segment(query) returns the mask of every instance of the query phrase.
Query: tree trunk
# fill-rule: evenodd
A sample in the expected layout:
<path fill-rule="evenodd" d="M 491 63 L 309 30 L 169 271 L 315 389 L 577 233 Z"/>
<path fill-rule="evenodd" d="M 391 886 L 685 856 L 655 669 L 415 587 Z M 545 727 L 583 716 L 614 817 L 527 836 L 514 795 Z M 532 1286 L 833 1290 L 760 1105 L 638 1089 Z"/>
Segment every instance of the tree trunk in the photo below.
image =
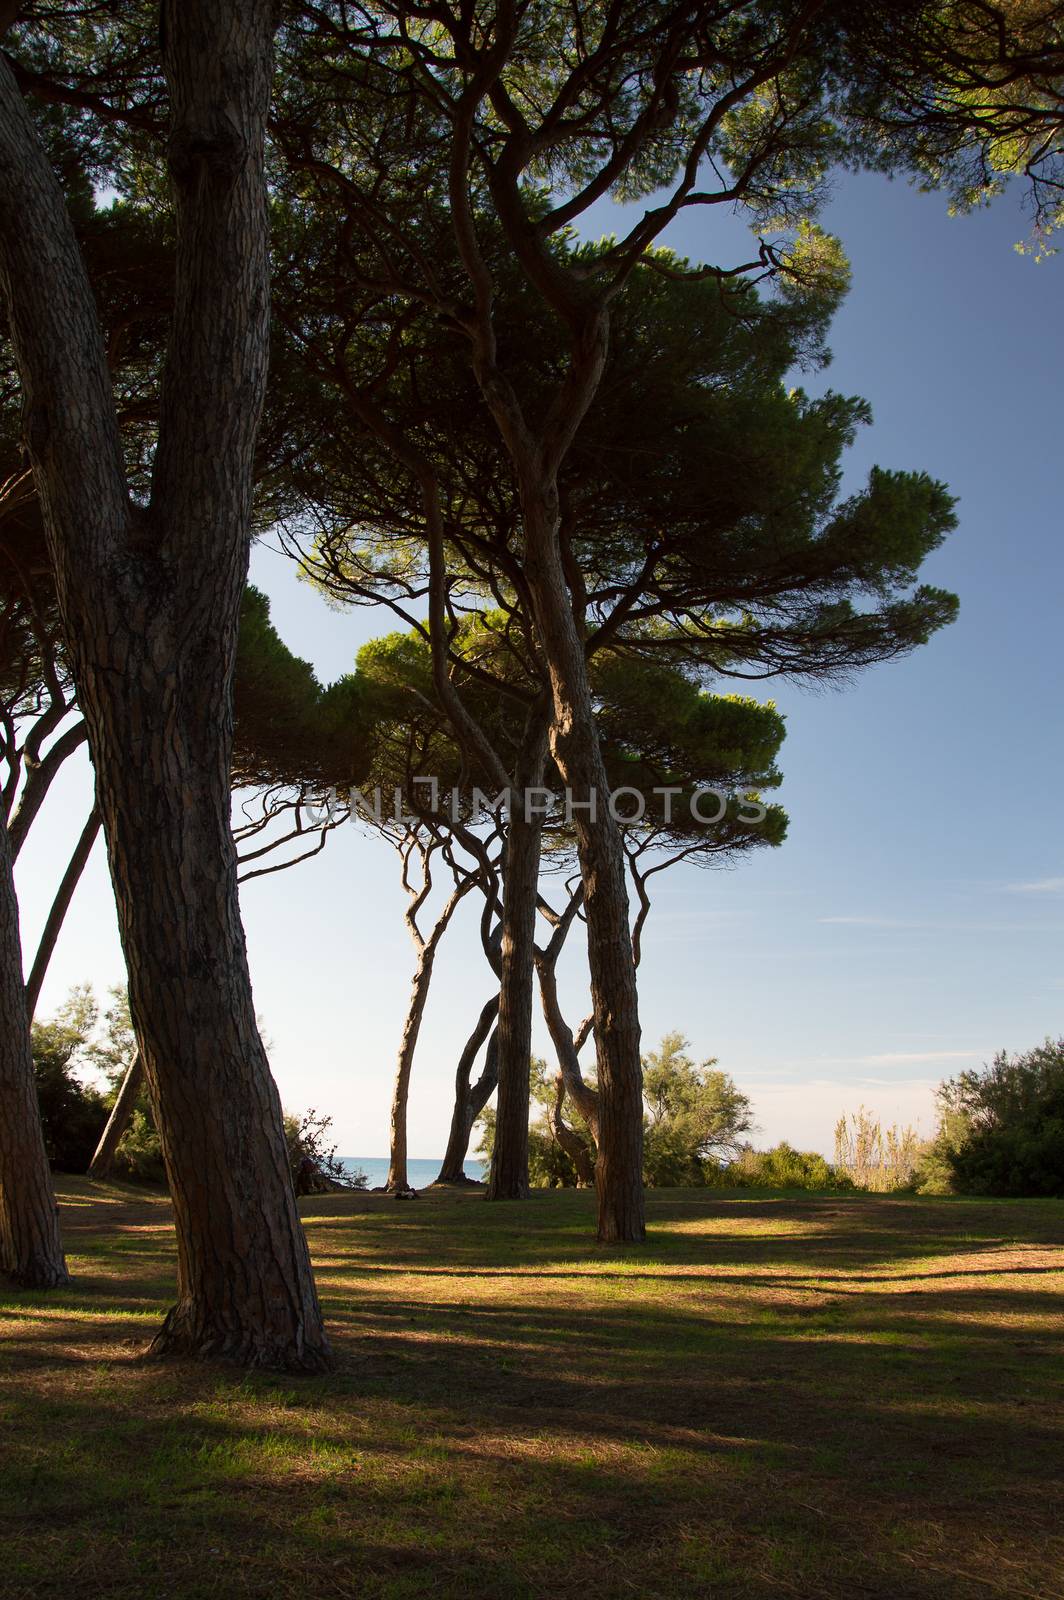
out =
<path fill-rule="evenodd" d="M 247 570 L 254 447 L 265 386 L 269 317 L 264 139 L 271 69 L 272 5 L 266 0 L 163 0 L 164 67 L 171 91 L 170 163 L 176 214 L 175 295 L 150 502 L 146 508 L 129 500 L 109 379 L 91 292 L 59 189 L 5 64 L 0 68 L 0 273 L 24 395 L 26 427 L 82 712 L 87 722 L 129 980 L 131 1012 L 158 1114 L 178 1241 L 178 1299 L 154 1344 L 158 1352 L 318 1371 L 330 1357 L 288 1167 L 280 1104 L 257 1029 L 238 904 L 235 854 L 229 826 L 232 684 L 241 596 Z"/>
<path fill-rule="evenodd" d="M 435 949 L 431 944 L 420 954 L 415 971 L 399 1054 L 390 1123 L 390 1164 L 385 1186 L 390 1193 L 407 1192 L 410 1188 L 407 1165 L 407 1117 L 410 1079 L 417 1042 L 428 996 L 434 962 Z"/>
<path fill-rule="evenodd" d="M 454 913 L 462 900 L 480 880 L 480 871 L 474 871 L 459 879 L 438 916 L 427 939 L 423 938 L 418 929 L 417 916 L 432 888 L 430 863 L 435 844 L 424 857 L 424 879 L 422 888 L 406 911 L 406 922 L 419 952 L 399 1055 L 391 1118 L 390 1162 L 386 1188 L 393 1193 L 408 1192 L 410 1188 L 407 1170 L 407 1116 L 410 1079 L 417 1042 L 428 996 L 436 954 Z M 404 883 L 408 880 L 404 864 Z"/>
<path fill-rule="evenodd" d="M 27 1016 L 31 1022 L 35 1014 L 44 980 L 56 943 L 75 891 L 86 866 L 101 825 L 100 813 L 94 805 L 77 842 L 50 909 L 25 986 Z"/>
<path fill-rule="evenodd" d="M 577 1187 L 592 1187 L 595 1181 L 595 1163 L 591 1152 L 581 1137 L 565 1123 L 563 1113 L 566 1085 L 564 1074 L 558 1073 L 555 1086 L 555 1097 L 548 1110 L 549 1123 L 553 1137 L 572 1163 L 577 1175 Z"/>
<path fill-rule="evenodd" d="M 642 1175 L 643 1113 L 637 983 L 630 932 L 624 851 L 619 830 L 608 809 L 609 783 L 600 752 L 583 642 L 574 616 L 559 549 L 556 483 L 525 480 L 522 485 L 522 507 L 526 537 L 526 574 L 536 614 L 537 631 L 550 676 L 553 710 L 550 734 L 551 752 L 570 797 L 582 876 L 597 1057 L 599 1115 L 596 1175 L 599 1203 L 598 1238 L 604 1242 L 638 1242 L 646 1238 Z"/>
<path fill-rule="evenodd" d="M 290 1175 L 277 1092 L 257 1030 L 236 891 L 236 861 L 226 818 L 228 775 L 207 747 L 209 727 L 225 726 L 228 710 L 216 677 L 202 709 L 183 716 L 156 679 L 164 714 L 142 741 L 137 769 L 123 769 L 117 755 L 132 744 L 135 723 L 124 707 L 101 696 L 94 719 L 100 794 L 128 970 L 131 1010 L 155 1105 L 178 1235 L 178 1300 L 155 1344 L 158 1351 L 301 1370 L 319 1370 L 328 1353 Z M 205 688 L 210 680 L 202 653 L 193 669 Z"/>
<path fill-rule="evenodd" d="M 643 1109 L 637 986 L 628 917 L 625 859 L 620 833 L 608 810 L 609 786 L 598 741 L 584 643 L 563 561 L 558 471 L 600 382 L 608 348 L 609 316 L 605 304 L 582 311 L 574 299 L 564 310 L 574 335 L 568 368 L 537 435 L 530 431 L 516 393 L 496 364 L 496 345 L 488 296 L 482 283 L 488 271 L 467 238 L 459 215 L 458 243 L 470 278 L 480 289 L 480 314 L 474 335 L 474 370 L 514 462 L 519 485 L 524 541 L 523 573 L 531 601 L 536 634 L 549 677 L 551 702 L 550 750 L 571 802 L 584 891 L 601 1110 L 597 1177 L 600 1241 L 640 1241 L 646 1237 L 642 1177 Z M 572 562 L 574 589 L 583 581 Z M 500 1074 L 500 1119 L 504 1093 Z"/>
<path fill-rule="evenodd" d="M 542 1006 L 566 1090 L 574 1104 L 590 1126 L 594 1138 L 598 1143 L 601 1101 L 599 1093 L 584 1082 L 574 1038 L 561 1010 L 557 994 L 556 961 L 539 954 L 536 960 Z"/>
<path fill-rule="evenodd" d="M 496 994 L 485 1004 L 461 1054 L 455 1077 L 455 1103 L 447 1146 L 436 1183 L 460 1184 L 471 1181 L 466 1178 L 464 1168 L 473 1125 L 497 1084 L 497 1033 L 492 1031 L 498 1014 L 499 998 Z M 486 1066 L 475 1086 L 471 1084 L 472 1067 L 482 1045 L 490 1035 Z"/>
<path fill-rule="evenodd" d="M 69 1280 L 62 1247 L 58 1215 L 40 1119 L 23 982 L 19 922 L 6 824 L 0 817 L 0 1270 L 23 1286 L 40 1290 L 66 1284 Z"/>
<path fill-rule="evenodd" d="M 122 1081 L 112 1110 L 88 1169 L 88 1176 L 102 1180 L 110 1175 L 118 1147 L 124 1134 L 130 1125 L 139 1095 L 145 1080 L 143 1059 L 139 1051 L 135 1055 Z"/>
<path fill-rule="evenodd" d="M 525 1199 L 529 1194 L 528 1143 L 535 941 L 542 824 L 540 817 L 525 818 L 524 791 L 542 782 L 546 737 L 538 731 L 519 766 L 517 788 L 510 807 L 503 876 L 503 902 L 500 993 L 498 1019 L 498 1092 L 495 1136 L 487 1195 L 488 1200 Z"/>
<path fill-rule="evenodd" d="M 12 858 L 17 861 L 27 836 L 62 765 L 87 740 L 87 729 L 84 721 L 80 720 L 57 738 L 43 758 L 33 758 L 26 750 L 26 780 L 16 808 L 8 823 Z"/>

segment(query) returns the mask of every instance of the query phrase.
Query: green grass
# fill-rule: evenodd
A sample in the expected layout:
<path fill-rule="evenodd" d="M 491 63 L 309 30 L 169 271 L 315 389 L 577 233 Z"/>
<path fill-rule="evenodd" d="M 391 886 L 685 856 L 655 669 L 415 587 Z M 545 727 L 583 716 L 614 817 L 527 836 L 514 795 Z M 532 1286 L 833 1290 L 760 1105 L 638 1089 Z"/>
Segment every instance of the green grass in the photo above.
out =
<path fill-rule="evenodd" d="M 488 1206 L 477 1194 L 428 1194 L 409 1204 L 371 1195 L 309 1199 L 303 1207 L 339 1367 L 333 1377 L 304 1380 L 142 1360 L 142 1350 L 173 1295 L 174 1247 L 166 1202 L 120 1186 L 60 1181 L 74 1290 L 58 1295 L 0 1295 L 0 1596 L 43 1597 L 359 1596 L 359 1600 L 745 1596 L 1064 1596 L 1064 1430 L 1060 1408 L 1064 1203 L 652 1193 L 647 1245 L 623 1250 L 594 1246 L 591 1195 L 541 1192 L 525 1205 Z"/>

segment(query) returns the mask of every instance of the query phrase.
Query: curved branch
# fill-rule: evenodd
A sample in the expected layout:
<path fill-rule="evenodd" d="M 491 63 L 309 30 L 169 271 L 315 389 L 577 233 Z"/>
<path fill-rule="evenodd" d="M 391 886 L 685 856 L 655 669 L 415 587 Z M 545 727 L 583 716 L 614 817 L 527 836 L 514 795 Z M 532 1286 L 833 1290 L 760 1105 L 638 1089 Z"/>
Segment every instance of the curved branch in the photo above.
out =
<path fill-rule="evenodd" d="M 84 870 L 101 825 L 100 812 L 94 803 L 75 847 L 50 909 L 26 984 L 26 999 L 28 1016 L 32 1020 L 46 973 L 73 896 Z"/>

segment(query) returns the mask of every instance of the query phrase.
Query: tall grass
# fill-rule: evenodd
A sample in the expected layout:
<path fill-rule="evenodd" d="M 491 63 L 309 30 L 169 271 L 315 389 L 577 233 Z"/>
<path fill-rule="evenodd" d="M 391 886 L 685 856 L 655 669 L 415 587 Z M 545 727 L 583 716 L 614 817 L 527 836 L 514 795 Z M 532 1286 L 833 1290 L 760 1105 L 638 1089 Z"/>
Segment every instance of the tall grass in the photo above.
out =
<path fill-rule="evenodd" d="M 874 1192 L 885 1192 L 908 1189 L 914 1186 L 919 1165 L 927 1150 L 927 1143 L 914 1127 L 895 1125 L 884 1128 L 878 1118 L 862 1105 L 857 1112 L 842 1116 L 836 1125 L 834 1165 L 837 1171 L 844 1173 L 857 1188 Z"/>

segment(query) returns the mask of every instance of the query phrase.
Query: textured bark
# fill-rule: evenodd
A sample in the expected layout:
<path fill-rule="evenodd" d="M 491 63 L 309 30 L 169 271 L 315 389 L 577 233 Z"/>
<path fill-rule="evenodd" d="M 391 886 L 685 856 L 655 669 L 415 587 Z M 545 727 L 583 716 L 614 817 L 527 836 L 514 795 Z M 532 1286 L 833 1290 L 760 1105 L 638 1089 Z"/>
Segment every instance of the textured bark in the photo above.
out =
<path fill-rule="evenodd" d="M 624 850 L 619 830 L 608 811 L 609 783 L 599 748 L 583 642 L 573 612 L 559 548 L 556 486 L 548 479 L 521 485 L 526 535 L 526 573 L 536 612 L 537 630 L 550 675 L 553 709 L 550 736 L 551 752 L 572 801 L 583 887 L 596 1047 L 599 1109 L 596 1178 L 599 1203 L 598 1238 L 605 1242 L 637 1242 L 646 1237 L 642 1174 L 643 1113 L 637 983 L 630 931 Z M 594 796 L 595 818 L 585 807 Z"/>
<path fill-rule="evenodd" d="M 123 1079 L 110 1115 L 88 1168 L 89 1175 L 100 1180 L 110 1176 L 118 1147 L 124 1134 L 130 1125 L 139 1095 L 145 1080 L 143 1059 L 139 1051 L 135 1055 Z"/>
<path fill-rule="evenodd" d="M 405 1192 L 409 1190 L 408 1167 L 407 1117 L 410 1080 L 417 1041 L 428 995 L 434 961 L 434 949 L 426 949 L 419 957 L 412 984 L 411 996 L 405 1021 L 399 1055 L 390 1121 L 390 1159 L 386 1185 L 389 1192 Z"/>
<path fill-rule="evenodd" d="M 444 643 L 449 633 L 445 544 L 437 483 L 429 470 L 419 469 L 429 535 L 430 579 L 429 612 L 434 685 L 462 748 L 504 787 L 512 789 L 503 867 L 504 898 L 501 922 L 500 999 L 497 1028 L 498 1090 L 496 1133 L 487 1193 L 488 1200 L 528 1198 L 528 1120 L 536 908 L 542 824 L 540 818 L 525 819 L 524 790 L 541 785 L 547 748 L 546 706 L 540 701 L 530 709 L 512 783 L 498 755 L 453 687 Z"/>
<path fill-rule="evenodd" d="M 51 906 L 25 987 L 27 1016 L 32 1022 L 50 961 L 73 896 L 84 870 L 101 827 L 99 810 L 94 805 L 78 840 Z"/>
<path fill-rule="evenodd" d="M 555 1086 L 555 1097 L 548 1109 L 548 1120 L 554 1139 L 569 1158 L 577 1173 L 577 1187 L 592 1187 L 595 1181 L 595 1163 L 591 1152 L 581 1137 L 565 1123 L 563 1113 L 566 1085 L 564 1074 L 558 1073 Z"/>
<path fill-rule="evenodd" d="M 545 739 L 541 739 L 520 767 L 517 796 L 510 812 L 504 866 L 500 996 L 497 1028 L 498 1046 L 498 1092 L 495 1135 L 487 1195 L 488 1200 L 523 1199 L 529 1195 L 528 1136 L 536 916 L 542 824 L 538 817 L 526 821 L 521 791 L 542 781 Z"/>
<path fill-rule="evenodd" d="M 537 968 L 543 1012 L 555 1050 L 561 1075 L 570 1098 L 588 1123 L 597 1144 L 599 1136 L 601 1100 L 599 1093 L 584 1082 L 574 1038 L 561 1010 L 557 992 L 556 961 L 537 951 Z"/>
<path fill-rule="evenodd" d="M 606 809 L 609 785 L 598 743 L 582 629 L 573 606 L 583 580 L 571 561 L 571 587 L 563 558 L 558 482 L 559 469 L 602 379 L 608 347 L 609 317 L 604 302 L 594 309 L 566 291 L 547 259 L 524 252 L 521 265 L 536 275 L 537 286 L 570 325 L 572 340 L 567 371 L 536 431 L 530 428 L 517 393 L 498 364 L 490 270 L 480 251 L 465 183 L 472 144 L 472 109 L 456 123 L 450 190 L 456 240 L 476 298 L 472 365 L 514 464 L 519 487 L 524 541 L 523 574 L 531 602 L 536 634 L 549 679 L 551 707 L 550 751 L 571 799 L 584 892 L 601 1110 L 597 1172 L 599 1240 L 640 1242 L 645 1236 L 642 1172 L 643 1112 L 637 987 L 629 925 L 624 851 L 619 831 Z M 519 204 L 503 220 L 520 247 Z M 596 796 L 599 811 L 593 822 L 583 807 Z"/>
<path fill-rule="evenodd" d="M 23 983 L 18 911 L 6 825 L 0 817 L 0 1270 L 24 1286 L 42 1290 L 69 1282 L 61 1241 L 58 1215 L 40 1120 Z"/>
<path fill-rule="evenodd" d="M 410 1188 L 407 1169 L 407 1117 L 410 1077 L 438 948 L 455 912 L 463 899 L 481 880 L 481 871 L 470 872 L 458 882 L 439 913 L 427 938 L 421 934 L 418 924 L 418 915 L 432 891 L 432 858 L 438 846 L 432 845 L 423 854 L 423 880 L 421 889 L 413 897 L 404 916 L 418 955 L 399 1054 L 391 1115 L 390 1160 L 386 1188 L 391 1192 L 408 1192 Z M 404 885 L 409 886 L 408 871 L 411 857 L 404 856 Z"/>
<path fill-rule="evenodd" d="M 87 722 L 129 981 L 131 1011 L 159 1119 L 178 1239 L 178 1300 L 155 1343 L 158 1351 L 305 1370 L 326 1366 L 329 1355 L 287 1162 L 279 1100 L 255 1024 L 228 815 L 232 719 L 231 690 L 241 595 L 246 577 L 254 445 L 265 385 L 269 322 L 264 142 L 271 66 L 272 6 L 266 0 L 167 0 L 163 7 L 164 67 L 171 91 L 170 165 L 176 212 L 175 296 L 149 507 L 131 504 L 125 481 L 112 393 L 89 285 L 63 202 L 6 65 L 0 62 L 0 271 L 24 396 L 26 438 L 41 500 L 80 705 Z"/>
<path fill-rule="evenodd" d="M 455 1087 L 455 1101 L 447 1147 L 436 1182 L 459 1184 L 472 1181 L 465 1178 L 464 1167 L 474 1123 L 497 1086 L 498 1074 L 498 1056 L 496 1024 L 500 998 L 496 995 L 486 1002 L 464 1047 L 456 1070 Z M 471 1083 L 472 1066 L 486 1037 L 489 1041 L 485 1066 L 475 1085 Z"/>

